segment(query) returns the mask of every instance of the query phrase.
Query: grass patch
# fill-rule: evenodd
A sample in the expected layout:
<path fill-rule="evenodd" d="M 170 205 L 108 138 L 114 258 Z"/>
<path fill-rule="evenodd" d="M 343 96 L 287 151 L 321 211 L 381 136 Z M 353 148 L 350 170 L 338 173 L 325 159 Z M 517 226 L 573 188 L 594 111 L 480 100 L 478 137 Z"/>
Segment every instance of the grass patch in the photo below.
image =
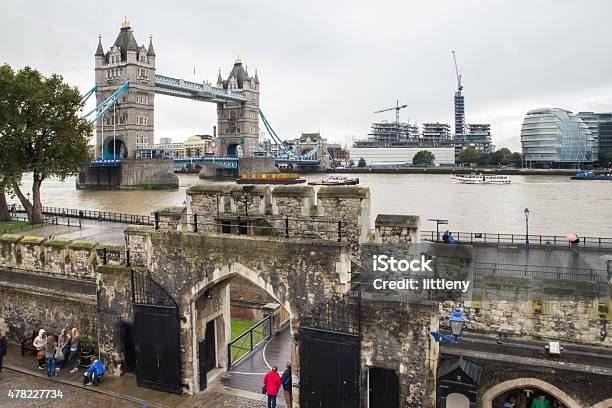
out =
<path fill-rule="evenodd" d="M 9 221 L 0 221 L 0 234 L 9 233 L 19 232 L 43 227 L 44 224 L 32 224 L 26 221 L 14 220 Z"/>
<path fill-rule="evenodd" d="M 232 356 L 232 362 L 237 361 L 250 351 L 251 337 L 250 335 L 246 335 L 232 346 L 231 352 Z M 231 319 L 231 336 L 233 341 L 252 327 L 258 322 L 247 321 L 239 319 Z M 253 340 L 253 346 L 255 346 L 263 340 L 264 336 L 263 332 L 265 324 L 257 328 L 252 334 Z"/>

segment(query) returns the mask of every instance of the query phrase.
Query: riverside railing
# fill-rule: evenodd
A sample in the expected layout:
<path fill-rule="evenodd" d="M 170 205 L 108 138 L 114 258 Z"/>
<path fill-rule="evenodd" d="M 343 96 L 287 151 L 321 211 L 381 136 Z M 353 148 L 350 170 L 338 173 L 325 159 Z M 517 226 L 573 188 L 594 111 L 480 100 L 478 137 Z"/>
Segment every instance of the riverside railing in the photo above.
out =
<path fill-rule="evenodd" d="M 600 237 L 585 237 L 579 236 L 579 243 L 571 243 L 565 236 L 528 234 L 529 245 L 552 247 L 575 248 L 604 249 L 612 249 L 612 238 Z M 492 245 L 502 244 L 515 245 L 522 245 L 526 244 L 527 236 L 523 234 L 475 233 L 477 232 L 458 232 L 452 231 L 453 237 L 458 243 L 462 243 Z M 442 234 L 435 231 L 421 231 L 421 239 L 425 241 L 438 242 L 442 242 Z"/>
<path fill-rule="evenodd" d="M 228 369 L 230 368 L 248 355 L 260 345 L 272 337 L 272 315 L 269 315 L 257 323 L 245 332 L 231 341 L 228 345 L 228 359 L 227 363 Z"/>
<path fill-rule="evenodd" d="M 43 206 L 42 209 L 43 215 L 50 215 L 68 218 L 75 218 L 124 223 L 146 225 L 153 225 L 153 220 L 151 216 L 109 212 L 93 210 L 55 207 Z M 20 205 L 15 205 L 15 212 L 20 213 L 25 213 L 24 207 Z"/>

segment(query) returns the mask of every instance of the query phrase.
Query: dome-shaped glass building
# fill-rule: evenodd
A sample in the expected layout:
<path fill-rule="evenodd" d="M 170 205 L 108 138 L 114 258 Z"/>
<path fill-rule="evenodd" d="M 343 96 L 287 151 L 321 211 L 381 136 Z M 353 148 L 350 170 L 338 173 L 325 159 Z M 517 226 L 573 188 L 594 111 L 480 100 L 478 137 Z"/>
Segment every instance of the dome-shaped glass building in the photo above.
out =
<path fill-rule="evenodd" d="M 524 118 L 521 133 L 521 142 L 524 162 L 531 167 L 573 168 L 592 163 L 597 160 L 597 143 L 583 120 L 571 112 L 562 109 L 550 108 L 530 110 Z"/>

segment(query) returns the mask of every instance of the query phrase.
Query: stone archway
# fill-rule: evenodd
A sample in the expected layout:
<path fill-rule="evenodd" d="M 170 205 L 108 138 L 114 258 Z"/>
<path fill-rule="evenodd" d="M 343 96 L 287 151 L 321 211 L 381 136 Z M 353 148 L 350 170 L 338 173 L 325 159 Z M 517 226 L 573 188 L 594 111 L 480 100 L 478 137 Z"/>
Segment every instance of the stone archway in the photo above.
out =
<path fill-rule="evenodd" d="M 192 349 L 191 358 L 193 372 L 192 381 L 194 393 L 199 393 L 200 373 L 200 364 L 198 352 L 198 344 L 202 335 L 202 322 L 211 321 L 200 313 L 201 309 L 198 305 L 202 298 L 208 293 L 213 293 L 213 290 L 229 283 L 232 278 L 240 276 L 264 291 L 289 312 L 290 322 L 289 328 L 291 335 L 292 365 L 298 366 L 295 350 L 297 346 L 292 336 L 297 327 L 298 323 L 289 301 L 281 301 L 281 295 L 256 272 L 239 263 L 234 263 L 216 270 L 208 277 L 196 283 L 189 291 L 191 296 L 180 306 L 189 312 L 191 319 L 190 326 Z M 216 338 L 222 340 L 217 344 L 224 349 L 217 350 L 220 359 L 219 364 L 223 370 L 227 370 L 227 351 L 226 347 L 229 339 L 228 325 L 231 321 L 230 319 L 229 310 L 223 310 L 219 300 L 219 290 L 210 297 L 212 304 L 215 298 L 217 302 L 216 306 L 218 310 L 209 313 L 208 317 L 213 316 L 214 322 L 223 322 L 224 325 L 215 325 L 218 329 L 225 328 L 227 333 L 216 333 Z M 229 290 L 225 295 L 225 300 L 229 301 Z"/>
<path fill-rule="evenodd" d="M 592 408 L 607 408 L 612 407 L 612 398 L 609 398 L 596 404 L 591 407 Z"/>
<path fill-rule="evenodd" d="M 506 391 L 516 388 L 528 386 L 535 387 L 552 395 L 564 404 L 569 408 L 581 408 L 581 406 L 571 397 L 563 391 L 551 384 L 536 378 L 520 378 L 516 379 L 505 381 L 490 388 L 483 394 L 482 401 L 482 408 L 493 408 L 493 400 Z"/>

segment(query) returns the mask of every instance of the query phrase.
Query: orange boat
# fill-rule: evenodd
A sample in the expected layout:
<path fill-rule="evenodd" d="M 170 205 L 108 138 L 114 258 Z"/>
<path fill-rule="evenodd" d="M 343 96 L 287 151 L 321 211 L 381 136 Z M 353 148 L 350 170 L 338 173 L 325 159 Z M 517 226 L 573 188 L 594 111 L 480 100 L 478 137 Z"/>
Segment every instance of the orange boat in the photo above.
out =
<path fill-rule="evenodd" d="M 303 183 L 307 180 L 300 178 L 300 174 L 292 173 L 265 173 L 261 174 L 245 174 L 235 181 L 239 184 L 298 184 Z"/>

